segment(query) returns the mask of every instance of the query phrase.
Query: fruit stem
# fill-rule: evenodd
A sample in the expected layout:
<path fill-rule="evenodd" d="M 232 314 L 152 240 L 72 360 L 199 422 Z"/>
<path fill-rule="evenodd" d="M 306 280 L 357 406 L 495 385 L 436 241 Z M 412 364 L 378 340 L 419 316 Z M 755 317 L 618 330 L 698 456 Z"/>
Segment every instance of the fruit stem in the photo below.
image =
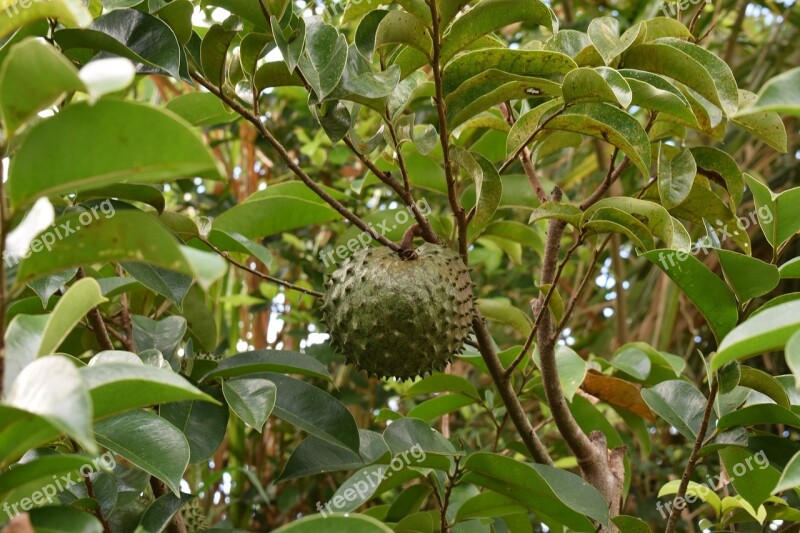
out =
<path fill-rule="evenodd" d="M 415 237 L 422 236 L 422 228 L 417 224 L 412 224 L 405 232 L 400 243 L 401 250 L 398 252 L 401 258 L 405 260 L 413 260 L 417 258 L 417 254 L 413 247 L 413 241 Z"/>

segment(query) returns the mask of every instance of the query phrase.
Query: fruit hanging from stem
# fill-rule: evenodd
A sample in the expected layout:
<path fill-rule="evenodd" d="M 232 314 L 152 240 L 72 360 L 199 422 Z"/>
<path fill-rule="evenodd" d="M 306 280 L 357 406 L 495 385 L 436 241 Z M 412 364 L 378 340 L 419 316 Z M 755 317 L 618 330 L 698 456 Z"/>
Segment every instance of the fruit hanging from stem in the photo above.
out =
<path fill-rule="evenodd" d="M 370 248 L 357 251 L 331 274 L 323 300 L 323 316 L 331 337 L 331 345 L 346 356 L 348 362 L 372 375 L 410 379 L 435 371 L 442 371 L 456 353 L 460 352 L 469 334 L 473 311 L 472 284 L 468 269 L 457 254 L 442 246 L 426 243 L 410 253 L 406 246 L 400 255 L 387 248 Z"/>

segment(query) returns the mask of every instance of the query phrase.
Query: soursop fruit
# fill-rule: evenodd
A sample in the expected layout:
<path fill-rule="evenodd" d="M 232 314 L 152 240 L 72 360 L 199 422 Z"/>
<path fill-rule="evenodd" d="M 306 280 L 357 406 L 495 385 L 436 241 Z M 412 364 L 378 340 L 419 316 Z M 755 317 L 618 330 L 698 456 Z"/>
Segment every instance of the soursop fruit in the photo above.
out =
<path fill-rule="evenodd" d="M 457 254 L 441 246 L 425 244 L 417 248 L 411 259 L 404 259 L 389 248 L 370 248 L 357 251 L 331 274 L 323 300 L 323 316 L 330 333 L 332 348 L 346 356 L 347 361 L 371 375 L 409 379 L 435 371 L 442 371 L 455 353 L 460 353 L 469 334 L 472 318 L 472 284 L 468 269 Z"/>

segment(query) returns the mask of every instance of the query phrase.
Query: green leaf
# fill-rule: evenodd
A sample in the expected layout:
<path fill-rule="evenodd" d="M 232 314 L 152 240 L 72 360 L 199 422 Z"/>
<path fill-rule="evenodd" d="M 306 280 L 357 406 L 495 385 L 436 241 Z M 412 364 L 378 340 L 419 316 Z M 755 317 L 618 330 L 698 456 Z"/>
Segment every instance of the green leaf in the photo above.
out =
<path fill-rule="evenodd" d="M 546 202 L 533 210 L 529 220 L 531 224 L 536 221 L 547 219 L 554 219 L 566 222 L 576 227 L 582 226 L 581 221 L 584 215 L 582 210 L 577 206 L 563 202 L 554 202 Z"/>
<path fill-rule="evenodd" d="M 274 372 L 297 374 L 331 381 L 326 367 L 316 359 L 306 354 L 296 352 L 276 350 L 256 350 L 237 354 L 222 360 L 215 369 L 202 378 L 203 382 L 213 377 L 233 377 L 250 376 L 257 373 Z"/>
<path fill-rule="evenodd" d="M 640 249 L 646 251 L 656 248 L 650 229 L 632 215 L 620 209 L 609 207 L 603 207 L 598 209 L 592 214 L 591 218 L 582 225 L 583 230 L 588 234 L 601 233 L 621 233 L 628 236 L 635 245 Z"/>
<path fill-rule="evenodd" d="M 78 76 L 77 69 L 57 50 L 52 46 L 35 38 L 29 38 L 11 47 L 7 57 L 0 68 L 0 113 L 8 138 L 17 129 L 39 112 L 55 103 L 67 93 L 84 90 L 84 84 Z"/>
<path fill-rule="evenodd" d="M 173 31 L 166 23 L 154 16 L 134 9 L 118 9 L 105 14 L 94 20 L 89 28 L 81 29 L 66 29 L 55 32 L 54 39 L 62 50 L 80 49 L 99 50 L 113 55 L 127 58 L 138 64 L 137 68 L 138 72 L 160 72 L 167 73 L 176 79 L 180 79 L 181 48 Z"/>
<path fill-rule="evenodd" d="M 739 446 L 729 446 L 719 450 L 720 460 L 730 476 L 733 485 L 739 495 L 756 509 L 769 497 L 780 479 L 780 472 L 767 464 L 766 467 L 761 467 L 762 463 L 754 452 Z"/>
<path fill-rule="evenodd" d="M 641 30 L 641 26 L 634 26 L 620 37 L 619 19 L 613 17 L 607 16 L 592 19 L 587 32 L 590 40 L 604 61 L 605 65 L 610 65 L 615 58 L 629 48 L 638 37 Z"/>
<path fill-rule="evenodd" d="M 709 74 L 716 88 L 717 100 L 710 98 L 698 90 L 699 93 L 715 104 L 719 103 L 720 107 L 728 117 L 732 117 L 738 109 L 739 97 L 736 81 L 730 67 L 721 59 L 701 46 L 676 38 L 669 37 L 656 40 L 657 44 L 666 44 L 684 53 L 698 62 Z M 693 85 L 686 83 L 691 87 Z"/>
<path fill-rule="evenodd" d="M 556 348 L 556 360 L 559 379 L 565 398 L 571 403 L 575 394 L 583 382 L 587 372 L 587 364 L 585 360 L 573 350 L 565 345 L 558 345 Z M 537 366 L 541 367 L 539 356 L 538 347 L 534 350 L 534 356 Z"/>
<path fill-rule="evenodd" d="M 71 479 L 77 474 L 79 469 L 85 465 L 92 465 L 92 458 L 86 455 L 53 453 L 52 455 L 43 455 L 18 464 L 0 475 L 0 496 L 13 508 L 14 504 L 23 498 L 30 498 L 34 492 L 50 484 L 62 474 L 72 474 Z M 53 496 L 45 494 L 49 501 L 42 503 L 52 503 Z"/>
<path fill-rule="evenodd" d="M 393 456 L 401 455 L 405 452 L 420 450 L 430 455 L 451 456 L 461 455 L 448 440 L 435 430 L 431 429 L 427 423 L 421 420 L 413 418 L 403 418 L 393 422 L 383 433 L 383 437 Z"/>
<path fill-rule="evenodd" d="M 124 262 L 120 264 L 129 274 L 143 285 L 153 291 L 161 295 L 175 303 L 179 310 L 181 310 L 184 299 L 189 290 L 193 281 L 191 277 L 186 275 L 155 266 L 142 263 Z"/>
<path fill-rule="evenodd" d="M 682 380 L 670 380 L 659 383 L 653 387 L 641 390 L 642 397 L 652 410 L 688 439 L 692 441 L 696 440 L 700 429 L 701 422 L 707 401 L 703 394 L 692 384 Z"/>
<path fill-rule="evenodd" d="M 775 494 L 798 487 L 800 484 L 800 452 L 798 452 L 791 459 L 784 469 L 780 478 L 777 484 L 771 492 Z"/>
<path fill-rule="evenodd" d="M 465 473 L 464 480 L 509 496 L 524 504 L 539 515 L 555 520 L 577 531 L 594 531 L 590 518 L 606 525 L 609 518 L 605 501 L 599 492 L 576 475 L 557 468 L 544 465 L 522 463 L 511 458 L 492 453 L 478 452 L 470 455 L 464 464 Z"/>
<path fill-rule="evenodd" d="M 684 252 L 678 252 L 666 250 L 653 250 L 642 255 L 666 273 L 691 300 L 706 320 L 715 336 L 718 340 L 723 338 L 738 324 L 738 306 L 735 298 L 724 282 L 695 257 Z M 715 366 L 712 370 L 720 367 Z"/>
<path fill-rule="evenodd" d="M 398 44 L 408 46 L 421 52 L 428 58 L 432 57 L 433 42 L 429 31 L 418 18 L 404 11 L 394 10 L 383 18 L 378 26 L 375 38 L 375 49 L 379 50 L 385 46 Z"/>
<path fill-rule="evenodd" d="M 190 464 L 196 464 L 208 460 L 215 454 L 225 438 L 229 417 L 229 409 L 224 403 L 224 396 L 219 389 L 204 386 L 202 390 L 218 401 L 213 403 L 203 400 L 197 400 L 183 401 L 162 405 L 159 410 L 161 416 L 181 431 L 186 438 L 190 451 Z"/>
<path fill-rule="evenodd" d="M 185 247 L 179 246 L 173 234 L 169 231 L 154 217 L 135 210 L 124 210 L 107 218 L 101 217 L 88 225 L 81 225 L 77 213 L 58 219 L 55 224 L 60 230 L 63 238 L 51 246 L 50 253 L 35 253 L 21 262 L 18 269 L 16 283 L 21 285 L 30 280 L 46 274 L 63 271 L 68 268 L 93 264 L 101 257 L 103 262 L 118 261 L 135 261 L 158 266 L 192 276 L 204 286 L 220 273 L 224 273 L 225 263 L 222 258 Z M 208 275 L 195 259 L 199 257 L 208 262 L 213 267 Z"/>
<path fill-rule="evenodd" d="M 163 213 L 165 206 L 165 199 L 163 193 L 158 187 L 151 185 L 128 183 L 120 183 L 104 187 L 94 188 L 78 195 L 75 202 L 83 202 L 94 199 L 109 199 L 132 200 L 144 203 L 153 206 L 159 214 Z M 111 206 L 111 201 L 101 202 L 100 206 Z"/>
<path fill-rule="evenodd" d="M 754 404 L 728 413 L 720 417 L 717 426 L 717 432 L 723 432 L 729 429 L 741 426 L 746 427 L 767 424 L 784 424 L 796 428 L 800 428 L 800 417 L 792 411 L 776 404 Z"/>
<path fill-rule="evenodd" d="M 666 209 L 670 209 L 682 203 L 689 195 L 697 170 L 697 166 L 691 152 L 687 150 L 683 150 L 669 160 L 661 144 L 659 148 L 658 171 L 658 188 L 662 203 Z"/>
<path fill-rule="evenodd" d="M 744 174 L 745 181 L 753 193 L 754 201 L 757 208 L 758 219 L 767 240 L 776 250 L 800 231 L 800 211 L 795 208 L 800 200 L 800 187 L 786 190 L 777 195 L 771 192 L 768 187 L 751 176 Z"/>
<path fill-rule="evenodd" d="M 93 515 L 68 506 L 47 506 L 46 508 L 34 509 L 29 512 L 29 517 L 30 523 L 34 530 L 39 533 L 100 533 L 104 532 L 102 523 Z"/>
<path fill-rule="evenodd" d="M 532 320 L 523 312 L 516 307 L 505 301 L 498 299 L 493 299 L 481 298 L 476 301 L 478 307 L 483 315 L 488 319 L 512 326 L 523 335 L 528 335 L 533 325 Z"/>
<path fill-rule="evenodd" d="M 776 287 L 781 279 L 776 266 L 746 255 L 727 250 L 717 249 L 716 252 L 726 279 L 736 294 L 740 302 L 744 303 L 751 299 L 768 293 Z"/>
<path fill-rule="evenodd" d="M 516 50 L 503 48 L 488 48 L 464 53 L 460 55 L 446 66 L 443 73 L 443 89 L 445 98 L 470 78 L 483 73 L 488 69 L 493 69 L 521 76 L 530 76 L 540 78 L 563 75 L 576 68 L 577 64 L 572 59 L 565 55 L 557 52 L 545 51 Z"/>
<path fill-rule="evenodd" d="M 320 17 L 313 17 L 306 20 L 306 50 L 309 59 L 301 58 L 300 67 L 305 77 L 320 99 L 327 97 L 336 87 L 341 79 L 348 60 L 348 46 L 346 38 L 334 26 L 324 23 Z"/>
<path fill-rule="evenodd" d="M 762 140 L 770 146 L 779 151 L 784 153 L 788 151 L 787 140 L 787 136 L 785 126 L 779 114 L 774 111 L 758 111 L 754 113 L 749 113 L 746 108 L 752 106 L 758 97 L 754 94 L 748 91 L 739 89 L 739 110 L 732 120 L 734 124 L 738 125 Z"/>
<path fill-rule="evenodd" d="M 91 106 L 84 103 L 71 104 L 54 117 L 43 121 L 30 129 L 12 160 L 9 171 L 8 193 L 13 206 L 18 207 L 39 197 L 81 191 L 119 182 L 125 179 L 134 179 L 139 182 L 162 182 L 188 175 L 214 177 L 219 175 L 217 164 L 198 134 L 183 121 L 159 109 L 138 103 L 118 100 L 102 100 Z M 170 144 L 164 145 L 161 135 L 170 139 Z M 151 131 L 159 131 L 161 136 L 152 136 Z M 62 143 L 64 138 L 69 138 L 71 143 Z"/>
<path fill-rule="evenodd" d="M 792 335 L 787 342 L 785 348 L 785 356 L 787 365 L 794 375 L 795 383 L 800 383 L 800 330 L 798 332 Z"/>
<path fill-rule="evenodd" d="M 249 238 L 259 238 L 338 219 L 342 216 L 331 208 L 304 185 L 298 182 L 289 182 L 282 184 L 274 185 L 252 195 L 243 202 L 226 211 L 214 221 L 214 229 L 238 233 Z M 334 198 L 341 199 L 343 195 L 335 190 L 325 188 Z M 263 215 L 270 212 L 270 216 Z"/>
<path fill-rule="evenodd" d="M 619 73 L 606 67 L 590 68 L 584 67 L 570 71 L 564 78 L 563 85 L 563 98 L 566 103 L 595 102 L 606 102 L 614 104 L 618 104 L 624 108 L 631 104 L 632 98 L 631 87 Z"/>
<path fill-rule="evenodd" d="M 164 482 L 174 494 L 178 495 L 182 476 L 189 462 L 190 452 L 189 444 L 181 431 L 164 419 L 149 411 L 135 410 L 111 417 L 98 422 L 94 428 L 98 443 Z"/>
<path fill-rule="evenodd" d="M 102 296 L 99 285 L 93 278 L 85 278 L 74 283 L 56 305 L 48 320 L 43 332 L 37 355 L 38 356 L 54 353 L 72 330 L 93 307 L 108 300 Z"/>
<path fill-rule="evenodd" d="M 688 249 L 688 234 L 685 234 L 686 230 L 680 225 L 676 224 L 674 220 L 664 208 L 656 203 L 645 200 L 625 197 L 604 198 L 595 203 L 583 213 L 582 225 L 593 218 L 598 211 L 608 208 L 614 208 L 635 216 L 639 221 L 644 221 L 651 234 L 657 236 L 666 246 L 678 250 Z"/>
<path fill-rule="evenodd" d="M 318 533 L 322 530 L 332 533 L 392 533 L 393 530 L 381 522 L 371 517 L 365 515 L 348 513 L 341 514 L 311 515 L 295 521 L 276 530 L 275 533 Z"/>
<path fill-rule="evenodd" d="M 662 76 L 648 72 L 632 69 L 623 69 L 618 71 L 626 80 L 632 91 L 632 98 L 631 103 L 636 106 L 666 113 L 674 116 L 694 127 L 699 127 L 688 100 L 672 83 Z"/>
<path fill-rule="evenodd" d="M 302 441 L 293 451 L 278 479 L 281 482 L 293 479 L 324 473 L 356 469 L 363 466 L 364 462 L 360 455 L 347 448 L 341 447 L 316 437 L 311 436 Z"/>
<path fill-rule="evenodd" d="M 94 417 L 98 419 L 133 409 L 175 401 L 192 400 L 218 402 L 192 385 L 183 377 L 171 371 L 145 365 L 114 361 L 95 364 L 96 356 L 88 366 L 79 369 L 80 374 L 87 386 L 95 408 Z"/>
<path fill-rule="evenodd" d="M 139 530 L 149 531 L 165 531 L 175 515 L 183 505 L 196 497 L 182 492 L 179 497 L 172 493 L 168 493 L 159 497 L 148 506 L 141 518 L 139 525 Z"/>
<path fill-rule="evenodd" d="M 73 268 L 61 272 L 41 277 L 41 278 L 31 281 L 28 285 L 37 295 L 41 300 L 43 308 L 47 308 L 49 300 L 54 294 L 60 290 L 70 281 L 74 278 L 77 272 L 77 268 Z"/>
<path fill-rule="evenodd" d="M 513 498 L 491 491 L 486 491 L 472 497 L 464 502 L 458 509 L 457 514 L 457 521 L 461 521 L 473 518 L 488 518 L 501 517 L 526 512 L 526 508 Z"/>
<path fill-rule="evenodd" d="M 409 410 L 408 416 L 412 418 L 416 418 L 427 421 L 433 421 L 448 413 L 454 412 L 464 407 L 474 404 L 476 400 L 465 395 L 456 393 L 457 394 L 448 394 L 435 397 L 425 401 L 415 406 Z"/>
<path fill-rule="evenodd" d="M 712 180 L 724 184 L 731 198 L 731 206 L 733 211 L 741 203 L 745 186 L 744 177 L 735 160 L 727 153 L 717 148 L 706 146 L 698 146 L 690 149 L 698 168 L 698 172 Z"/>
<path fill-rule="evenodd" d="M 714 510 L 715 516 L 719 516 L 721 509 L 721 501 L 714 491 L 706 485 L 698 483 L 690 480 L 685 494 L 693 496 L 710 505 Z M 677 493 L 682 480 L 677 479 L 668 482 L 662 486 L 658 493 L 657 497 L 661 497 Z"/>
<path fill-rule="evenodd" d="M 743 322 L 724 337 L 711 361 L 711 370 L 715 371 L 729 361 L 744 359 L 762 353 L 783 348 L 789 340 L 800 328 L 800 301 L 791 301 L 765 310 Z"/>
<path fill-rule="evenodd" d="M 754 104 L 742 110 L 738 116 L 749 115 L 767 111 L 771 111 L 794 116 L 800 116 L 800 93 L 798 87 L 800 87 L 800 68 L 795 68 L 775 76 L 766 82 L 758 94 L 758 98 Z"/>
<path fill-rule="evenodd" d="M 90 453 L 95 453 L 98 449 L 91 435 L 93 410 L 88 390 L 75 366 L 68 358 L 60 356 L 46 356 L 37 359 L 23 368 L 14 381 L 4 401 L 6 405 L 38 415 L 60 431 L 73 438 Z"/>
<path fill-rule="evenodd" d="M 647 523 L 640 519 L 632 516 L 624 515 L 619 515 L 612 518 L 612 522 L 618 527 L 621 532 L 628 533 L 653 533 L 650 527 Z"/>
<path fill-rule="evenodd" d="M 225 73 L 227 53 L 231 43 L 238 32 L 236 30 L 228 29 L 221 24 L 214 24 L 208 30 L 201 43 L 200 54 L 201 63 L 203 72 L 207 80 L 211 82 L 214 86 L 222 87 L 227 80 Z"/>
<path fill-rule="evenodd" d="M 132 319 L 134 331 L 134 339 L 137 349 L 141 351 L 152 349 L 160 351 L 167 360 L 171 362 L 173 369 L 178 370 L 179 362 L 174 357 L 176 350 L 187 330 L 186 318 L 178 315 L 169 316 L 159 320 L 155 320 L 139 315 L 134 315 Z"/>
<path fill-rule="evenodd" d="M 603 103 L 586 103 L 572 106 L 546 123 L 545 130 L 564 130 L 591 136 L 607 142 L 618 148 L 627 155 L 644 176 L 649 176 L 650 154 L 650 147 L 648 138 L 646 133 L 638 121 L 630 115 L 609 104 Z"/>
<path fill-rule="evenodd" d="M 5 15 L 0 18 L 0 38 L 4 38 L 16 30 L 35 22 L 49 18 L 56 19 L 66 27 L 79 27 L 89 25 L 92 21 L 92 15 L 80 0 L 54 0 L 43 2 L 23 3 L 23 0 L 12 0 L 3 3 Z"/>
<path fill-rule="evenodd" d="M 222 390 L 228 404 L 235 414 L 247 425 L 261 432 L 275 405 L 277 392 L 277 387 L 269 380 L 258 378 L 242 378 L 223 381 Z"/>
<path fill-rule="evenodd" d="M 634 45 L 625 53 L 624 59 L 625 67 L 660 74 L 676 80 L 688 86 L 717 106 L 722 107 L 714 80 L 709 72 L 702 63 L 685 51 L 673 46 L 675 39 L 667 39 L 654 43 Z"/>
<path fill-rule="evenodd" d="M 352 416 L 343 404 L 323 390 L 298 380 L 278 374 L 266 373 L 262 377 L 273 382 L 277 387 L 277 399 L 273 414 L 307 432 L 330 443 L 358 452 L 360 440 L 355 422 Z"/>
<path fill-rule="evenodd" d="M 294 72 L 297 66 L 305 46 L 306 30 L 304 19 L 297 17 L 292 13 L 289 23 L 286 28 L 281 28 L 278 18 L 271 16 L 270 21 L 273 36 L 287 68 L 290 73 Z"/>
<path fill-rule="evenodd" d="M 742 365 L 741 370 L 741 376 L 739 382 L 739 386 L 750 388 L 763 394 L 770 398 L 777 404 L 782 407 L 789 409 L 790 405 L 789 398 L 786 391 L 781 384 L 775 378 L 760 370 Z"/>
<path fill-rule="evenodd" d="M 413 396 L 436 393 L 447 392 L 458 392 L 475 399 L 481 398 L 479 392 L 472 383 L 462 377 L 449 374 L 443 374 L 437 373 L 426 377 L 412 385 L 405 393 L 406 396 Z"/>
<path fill-rule="evenodd" d="M 443 39 L 441 57 L 443 63 L 447 62 L 459 52 L 484 35 L 512 24 L 520 22 L 541 25 L 555 35 L 558 31 L 558 21 L 555 15 L 545 3 L 538 0 L 484 0 L 473 7 L 454 22 Z"/>

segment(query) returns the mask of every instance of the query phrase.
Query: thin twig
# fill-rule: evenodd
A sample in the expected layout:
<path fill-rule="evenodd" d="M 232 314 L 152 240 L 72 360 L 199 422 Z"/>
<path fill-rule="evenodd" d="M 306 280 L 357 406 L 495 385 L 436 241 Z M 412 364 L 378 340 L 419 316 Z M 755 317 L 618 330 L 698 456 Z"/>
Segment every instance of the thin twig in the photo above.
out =
<path fill-rule="evenodd" d="M 224 102 L 232 109 L 255 126 L 261 135 L 278 153 L 292 172 L 309 188 L 336 211 L 374 239 L 385 246 L 390 248 L 396 252 L 400 251 L 400 247 L 379 233 L 323 189 L 303 170 L 286 149 L 263 124 L 260 118 L 249 111 L 197 73 L 191 72 L 192 78 Z"/>
<path fill-rule="evenodd" d="M 711 413 L 718 390 L 718 380 L 714 376 L 710 389 L 709 395 L 697 437 L 688 461 L 683 473 L 680 485 L 677 493 L 673 501 L 677 501 L 685 496 L 691 476 L 696 466 L 698 455 L 703 443 L 704 438 L 708 427 Z M 670 533 L 674 532 L 680 510 L 677 505 L 673 505 L 671 511 L 665 531 L 665 533 Z"/>
<path fill-rule="evenodd" d="M 91 327 L 102 350 L 114 350 L 113 342 L 110 339 L 109 334 L 104 322 L 102 315 L 97 307 L 93 307 L 87 314 Z M 78 268 L 76 275 L 76 279 L 80 280 L 85 278 L 86 276 L 83 268 Z"/>
<path fill-rule="evenodd" d="M 446 116 L 446 106 L 443 91 L 442 71 L 440 62 L 441 54 L 442 37 L 440 29 L 440 19 L 435 0 L 427 0 L 431 12 L 433 36 L 433 54 L 431 62 L 435 88 L 435 100 L 439 123 L 439 129 L 440 143 L 442 148 L 449 203 L 456 219 L 458 235 L 459 251 L 463 261 L 467 265 L 467 223 L 466 214 L 457 197 L 457 186 L 450 157 L 449 142 L 449 135 Z"/>
<path fill-rule="evenodd" d="M 498 174 L 503 174 L 519 156 L 519 155 L 527 146 L 547 125 L 551 121 L 562 114 L 566 110 L 567 106 L 566 104 L 542 122 L 526 140 L 501 166 L 498 170 Z"/>
<path fill-rule="evenodd" d="M 505 373 L 507 379 L 524 358 L 532 345 L 544 314 L 547 310 L 551 299 L 556 290 L 557 285 L 560 278 L 567 263 L 577 249 L 583 242 L 583 238 L 579 237 L 573 244 L 559 264 L 555 274 L 554 281 L 550 286 L 544 298 L 541 302 L 537 299 L 536 303 L 538 307 L 534 323 L 530 333 L 524 344 L 520 353 L 508 367 Z"/>
<path fill-rule="evenodd" d="M 256 276 L 262 279 L 299 292 L 318 298 L 322 297 L 323 293 L 295 285 L 291 283 L 258 271 L 248 266 L 233 259 L 228 252 L 222 250 L 203 237 L 198 237 L 201 241 L 231 264 L 238 268 Z"/>

